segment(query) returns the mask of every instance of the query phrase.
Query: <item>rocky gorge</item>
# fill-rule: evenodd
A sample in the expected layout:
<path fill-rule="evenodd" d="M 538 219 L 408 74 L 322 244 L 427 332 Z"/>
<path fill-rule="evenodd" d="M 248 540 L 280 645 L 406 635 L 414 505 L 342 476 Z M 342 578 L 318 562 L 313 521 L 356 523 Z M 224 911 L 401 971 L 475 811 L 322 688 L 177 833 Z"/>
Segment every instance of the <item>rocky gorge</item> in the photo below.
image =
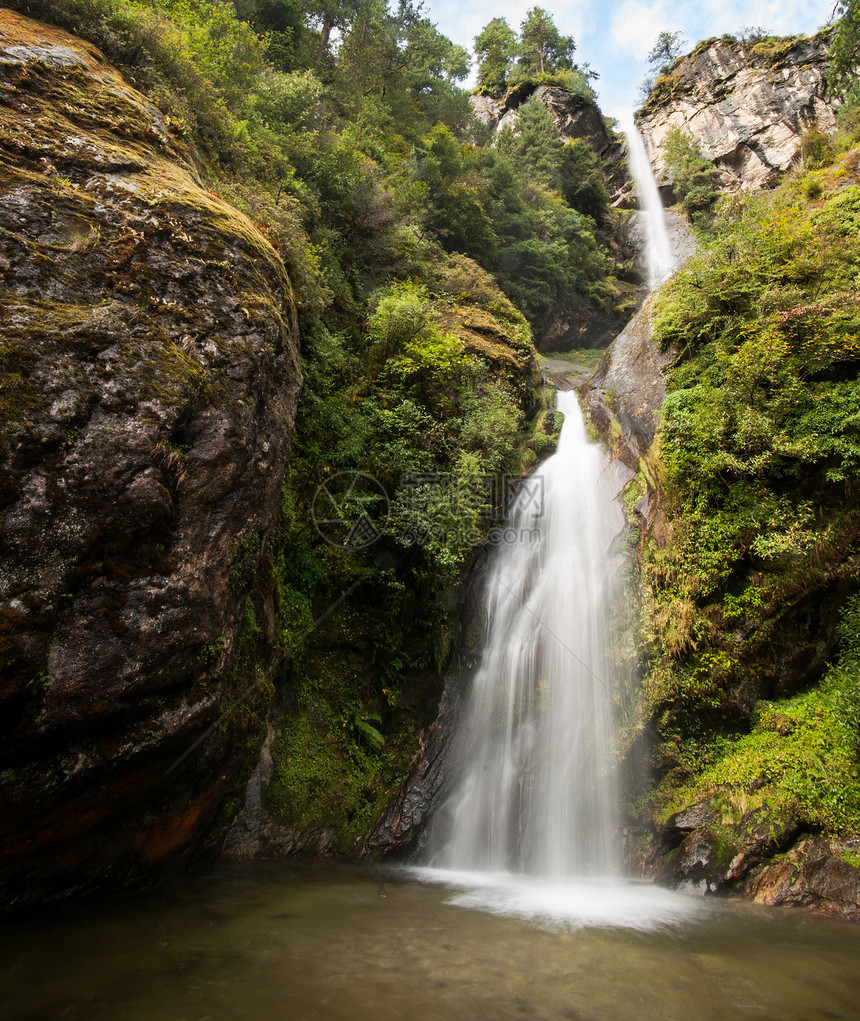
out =
<path fill-rule="evenodd" d="M 591 99 L 543 81 L 467 101 L 495 140 L 531 100 L 553 116 L 547 153 L 585 143 L 588 174 L 601 173 L 596 209 L 571 207 L 545 180 L 514 193 L 510 166 L 438 125 L 381 157 L 383 130 L 352 155 L 332 127 L 338 105 L 301 74 L 265 86 L 320 119 L 289 135 L 293 161 L 259 204 L 239 184 L 252 162 L 223 168 L 175 103 L 134 87 L 93 43 L 5 8 L 0 11 L 0 372 L 0 667 L 0 902 L 10 912 L 107 889 L 147 886 L 168 871 L 214 860 L 317 855 L 375 859 L 413 854 L 446 794 L 447 744 L 483 646 L 479 599 L 490 527 L 500 521 L 508 498 L 481 488 L 490 475 L 518 481 L 555 448 L 560 426 L 550 391 L 565 375 L 539 375 L 536 350 L 609 346 L 580 395 L 592 431 L 602 439 L 628 525 L 615 542 L 626 554 L 616 648 L 630 705 L 621 746 L 629 794 L 622 835 L 628 870 L 667 885 L 811 907 L 857 921 L 860 875 L 849 815 L 816 815 L 804 787 L 790 805 L 777 799 L 780 771 L 720 758 L 746 741 L 792 741 L 812 732 L 803 767 L 834 787 L 857 766 L 836 757 L 825 686 L 846 642 L 844 621 L 857 587 L 857 517 L 836 414 L 815 432 L 833 439 L 768 449 L 765 411 L 721 405 L 721 394 L 748 396 L 780 372 L 751 346 L 701 399 L 699 390 L 760 322 L 816 370 L 799 369 L 792 398 L 807 384 L 847 389 L 856 377 L 852 288 L 820 261 L 795 268 L 796 252 L 852 235 L 858 160 L 801 166 L 804 134 L 833 131 L 837 110 L 826 94 L 827 38 L 704 42 L 661 77 L 638 117 L 666 203 L 677 197 L 664 143 L 674 127 L 691 139 L 722 192 L 764 193 L 786 182 L 801 195 L 810 233 L 788 241 L 758 305 L 706 268 L 723 263 L 678 211 L 667 212 L 677 261 L 692 267 L 682 281 L 646 298 L 634 256 L 642 241 L 623 145 Z M 313 513 L 331 478 L 369 474 L 383 486 L 385 508 L 371 504 L 369 544 L 332 541 Z M 540 227 L 564 221 L 547 252 L 575 251 L 589 272 L 572 289 L 534 237 L 502 245 L 502 224 L 526 231 L 523 194 L 542 200 Z M 688 508 L 680 450 L 702 436 L 719 437 L 713 474 L 699 488 L 713 500 L 697 518 Z M 789 466 L 776 492 L 750 495 L 770 517 L 718 502 L 774 461 Z M 506 272 L 552 297 L 526 319 L 500 284 Z M 269 167 L 277 115 L 259 94 L 265 117 L 248 151 Z M 495 278 L 468 245 L 491 238 L 501 252 Z M 726 321 L 740 332 L 712 351 L 710 331 Z M 735 238 L 727 275 L 747 255 Z M 250 138 L 251 113 L 229 137 Z M 412 222 L 405 194 L 422 209 Z"/>

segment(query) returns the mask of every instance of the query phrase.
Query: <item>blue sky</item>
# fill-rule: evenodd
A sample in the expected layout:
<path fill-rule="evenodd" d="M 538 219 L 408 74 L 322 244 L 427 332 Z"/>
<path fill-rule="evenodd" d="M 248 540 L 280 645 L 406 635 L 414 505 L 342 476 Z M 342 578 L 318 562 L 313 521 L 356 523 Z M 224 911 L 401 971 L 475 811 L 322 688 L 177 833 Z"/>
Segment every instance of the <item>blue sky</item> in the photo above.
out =
<path fill-rule="evenodd" d="M 646 56 L 660 30 L 682 31 L 691 46 L 702 39 L 734 32 L 744 26 L 762 26 L 772 34 L 813 33 L 827 22 L 833 7 L 833 0 L 652 0 L 580 0 L 575 4 L 559 4 L 549 0 L 474 0 L 468 4 L 460 0 L 425 0 L 426 13 L 444 35 L 471 50 L 473 37 L 494 17 L 504 17 L 517 31 L 527 10 L 538 4 L 550 12 L 561 32 L 575 37 L 579 62 L 587 61 L 601 76 L 595 85 L 603 112 L 622 120 L 636 107 L 639 85 L 646 73 Z"/>

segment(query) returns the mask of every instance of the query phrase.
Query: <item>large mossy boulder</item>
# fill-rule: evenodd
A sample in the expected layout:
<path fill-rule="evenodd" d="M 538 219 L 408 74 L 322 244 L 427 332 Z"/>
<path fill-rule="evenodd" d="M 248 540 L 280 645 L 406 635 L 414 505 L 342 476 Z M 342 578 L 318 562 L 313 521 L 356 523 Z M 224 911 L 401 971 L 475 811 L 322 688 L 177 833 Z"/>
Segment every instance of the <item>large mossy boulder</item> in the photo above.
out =
<path fill-rule="evenodd" d="M 0 903 L 9 908 L 103 886 L 138 882 L 169 861 L 186 860 L 213 831 L 230 784 L 260 729 L 253 698 L 214 726 L 236 695 L 261 678 L 243 677 L 234 665 L 242 626 L 251 618 L 255 634 L 272 618 L 266 586 L 258 583 L 268 535 L 275 521 L 301 379 L 293 292 L 281 259 L 254 224 L 205 187 L 178 129 L 115 71 L 95 48 L 67 34 L 0 9 L 0 668 Z"/>

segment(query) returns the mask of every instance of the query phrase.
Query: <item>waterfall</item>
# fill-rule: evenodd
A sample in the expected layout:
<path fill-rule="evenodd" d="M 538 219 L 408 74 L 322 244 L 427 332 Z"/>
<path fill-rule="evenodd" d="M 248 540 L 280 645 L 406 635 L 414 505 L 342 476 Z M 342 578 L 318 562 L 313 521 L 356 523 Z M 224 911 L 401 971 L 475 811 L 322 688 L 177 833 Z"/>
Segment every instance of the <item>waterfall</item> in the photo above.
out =
<path fill-rule="evenodd" d="M 575 392 L 558 393 L 558 409 L 566 415 L 557 452 L 529 477 L 516 500 L 504 535 L 513 540 L 496 548 L 487 569 L 485 650 L 458 733 L 460 780 L 443 818 L 431 833 L 435 864 L 448 869 L 522 873 L 553 879 L 612 874 L 617 868 L 617 798 L 613 767 L 612 674 L 606 648 L 607 615 L 613 565 L 610 558 L 612 494 L 601 491 L 603 454 L 588 441 Z"/>
<path fill-rule="evenodd" d="M 647 282 L 649 290 L 653 290 L 665 281 L 675 269 L 676 261 L 673 256 L 662 203 L 653 170 L 642 137 L 632 121 L 625 133 L 628 145 L 629 167 L 634 179 L 639 206 L 645 229 L 645 252 L 647 271 Z"/>

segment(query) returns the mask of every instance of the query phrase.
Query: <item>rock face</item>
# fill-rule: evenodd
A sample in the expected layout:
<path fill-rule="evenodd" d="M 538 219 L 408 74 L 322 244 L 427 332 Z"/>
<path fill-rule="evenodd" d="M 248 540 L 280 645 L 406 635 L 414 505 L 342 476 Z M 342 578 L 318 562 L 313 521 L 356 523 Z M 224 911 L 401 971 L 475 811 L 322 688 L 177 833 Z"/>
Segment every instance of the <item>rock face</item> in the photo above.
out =
<path fill-rule="evenodd" d="M 256 722 L 252 714 L 235 714 L 208 733 L 233 698 L 235 648 L 250 606 L 266 625 L 266 597 L 255 581 L 276 512 L 301 380 L 292 289 L 280 258 L 250 221 L 203 187 L 183 141 L 165 116 L 125 82 L 96 49 L 66 34 L 3 10 L 0 14 L 0 316 L 0 566 L 0 904 L 8 908 L 141 880 L 168 861 L 187 858 L 211 829 Z"/>
<path fill-rule="evenodd" d="M 638 469 L 640 458 L 644 458 L 656 434 L 658 412 L 665 398 L 665 372 L 678 353 L 673 350 L 661 351 L 653 340 L 650 323 L 651 298 L 647 296 L 639 310 L 610 345 L 594 373 L 579 389 L 588 419 L 619 461 L 634 472 Z M 665 217 L 674 261 L 679 267 L 694 253 L 695 245 L 686 222 L 681 215 L 666 210 Z M 642 252 L 645 244 L 645 233 L 638 214 L 633 214 L 628 227 L 628 239 Z"/>
<path fill-rule="evenodd" d="M 369 857 L 396 852 L 411 851 L 420 845 L 420 839 L 424 834 L 422 828 L 440 806 L 446 790 L 446 771 L 450 741 L 455 725 L 455 711 L 452 705 L 458 705 L 461 695 L 457 677 L 450 677 L 446 683 L 436 720 L 420 738 L 419 747 L 406 780 L 380 820 L 376 824 L 363 845 L 362 854 Z"/>
<path fill-rule="evenodd" d="M 580 388 L 588 419 L 611 448 L 614 456 L 632 470 L 637 470 L 640 458 L 645 456 L 655 436 L 657 424 L 656 416 L 665 398 L 664 372 L 675 356 L 675 351 L 661 352 L 652 339 L 649 316 L 651 302 L 649 298 L 610 346 L 592 377 Z"/>
<path fill-rule="evenodd" d="M 670 818 L 659 831 L 657 845 L 645 859 L 631 857 L 629 861 L 635 872 L 689 892 L 735 894 L 769 906 L 785 905 L 810 908 L 855 922 L 860 921 L 860 867 L 856 866 L 858 842 L 834 840 L 804 833 L 796 820 L 788 816 L 777 822 L 760 812 L 750 811 L 737 820 L 721 818 L 720 797 L 716 796 L 690 806 Z"/>
<path fill-rule="evenodd" d="M 855 922 L 860 921 L 860 869 L 841 855 L 857 857 L 857 841 L 852 847 L 822 838 L 810 838 L 799 842 L 779 862 L 769 863 L 752 873 L 742 887 L 744 894 L 756 902 L 771 906 L 786 905 L 811 908 Z"/>
<path fill-rule="evenodd" d="M 693 139 L 719 172 L 719 185 L 725 190 L 771 188 L 796 159 L 803 130 L 815 123 L 825 133 L 835 126 L 833 108 L 826 98 L 827 36 L 810 39 L 766 41 L 749 47 L 737 42 L 713 40 L 700 44 L 691 54 L 680 59 L 666 76 L 660 77 L 636 121 L 647 145 L 659 185 L 671 191 L 671 176 L 667 171 L 663 152 L 668 131 L 675 126 Z"/>

